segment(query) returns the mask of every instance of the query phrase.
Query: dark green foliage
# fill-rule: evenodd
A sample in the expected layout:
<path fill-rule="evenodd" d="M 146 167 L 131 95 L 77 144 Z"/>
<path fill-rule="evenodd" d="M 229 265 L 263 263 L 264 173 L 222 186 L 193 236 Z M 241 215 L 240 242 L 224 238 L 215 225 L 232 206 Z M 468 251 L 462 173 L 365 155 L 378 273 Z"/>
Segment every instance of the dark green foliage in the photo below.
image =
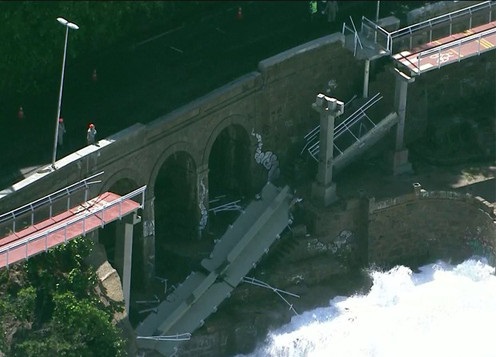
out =
<path fill-rule="evenodd" d="M 2 56 L 0 63 L 0 96 L 9 95 L 32 95 L 44 90 L 46 86 L 55 84 L 47 81 L 58 83 L 62 61 L 65 32 L 65 28 L 56 21 L 57 17 L 63 17 L 79 26 L 79 31 L 72 30 L 69 39 L 70 45 L 67 52 L 68 62 L 75 63 L 69 60 L 77 58 L 81 61 L 113 49 L 109 48 L 125 41 L 129 46 L 135 41 L 141 40 L 159 26 L 172 28 L 181 24 L 185 13 L 211 6 L 211 1 L 204 5 L 200 2 L 126 1 L 18 1 L 12 2 L 0 1 L 0 8 L 0 52 Z"/>
<path fill-rule="evenodd" d="M 46 253 L 33 257 L 25 263 L 0 272 L 0 315 L 2 320 L 0 326 L 0 351 L 10 356 L 124 356 L 124 344 L 119 331 L 112 323 L 113 314 L 123 306 L 105 303 L 98 296 L 98 280 L 94 270 L 85 264 L 84 258 L 90 251 L 92 244 L 88 239 L 79 238 Z"/>

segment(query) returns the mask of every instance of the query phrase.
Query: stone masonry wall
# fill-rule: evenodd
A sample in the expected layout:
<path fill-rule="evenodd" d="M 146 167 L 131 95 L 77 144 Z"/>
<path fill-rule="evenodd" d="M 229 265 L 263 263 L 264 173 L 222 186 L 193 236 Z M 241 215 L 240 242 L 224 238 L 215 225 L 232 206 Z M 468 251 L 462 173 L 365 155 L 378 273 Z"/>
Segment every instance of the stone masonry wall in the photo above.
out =
<path fill-rule="evenodd" d="M 489 258 L 493 265 L 496 248 L 495 236 L 496 232 L 495 219 L 491 205 L 479 197 L 474 197 L 453 192 L 438 191 L 428 192 L 415 186 L 415 193 L 380 202 L 370 201 L 370 210 L 368 259 L 370 263 L 382 266 L 390 266 L 402 263 L 416 265 L 435 259 L 447 259 L 458 261 L 474 255 L 483 255 Z"/>

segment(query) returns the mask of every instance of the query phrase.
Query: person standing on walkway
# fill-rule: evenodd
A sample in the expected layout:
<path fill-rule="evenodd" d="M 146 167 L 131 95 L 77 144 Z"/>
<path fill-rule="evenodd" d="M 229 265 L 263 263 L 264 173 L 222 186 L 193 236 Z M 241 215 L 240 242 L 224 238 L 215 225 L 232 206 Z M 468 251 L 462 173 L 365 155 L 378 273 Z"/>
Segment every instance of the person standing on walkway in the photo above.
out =
<path fill-rule="evenodd" d="M 95 144 L 95 140 L 97 132 L 95 128 L 94 124 L 90 124 L 88 129 L 87 132 L 87 145 L 90 145 Z"/>
<path fill-rule="evenodd" d="M 309 10 L 311 22 L 313 22 L 315 17 L 317 16 L 318 10 L 318 6 L 317 1 L 309 1 Z"/>
<path fill-rule="evenodd" d="M 327 20 L 330 24 L 330 22 L 335 22 L 338 10 L 338 5 L 337 1 L 327 1 L 326 7 L 325 8 L 325 12 L 327 15 Z"/>
<path fill-rule="evenodd" d="M 58 144 L 61 148 L 63 145 L 63 137 L 66 132 L 65 125 L 63 119 L 64 118 L 59 118 L 58 126 L 59 124 L 58 133 Z"/>
<path fill-rule="evenodd" d="M 24 118 L 24 113 L 22 105 L 21 107 L 20 105 L 17 116 L 19 121 L 22 121 Z"/>

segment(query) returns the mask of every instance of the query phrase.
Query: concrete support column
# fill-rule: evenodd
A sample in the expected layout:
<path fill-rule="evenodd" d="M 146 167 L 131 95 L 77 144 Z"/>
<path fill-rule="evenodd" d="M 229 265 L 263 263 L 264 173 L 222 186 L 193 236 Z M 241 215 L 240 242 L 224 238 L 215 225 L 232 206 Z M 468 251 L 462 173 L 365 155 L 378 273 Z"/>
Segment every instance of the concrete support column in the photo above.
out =
<path fill-rule="evenodd" d="M 129 313 L 130 302 L 132 257 L 133 235 L 133 226 L 141 221 L 140 217 L 134 214 L 128 216 L 117 222 L 116 233 L 116 268 L 121 278 L 125 305 L 126 314 Z"/>
<path fill-rule="evenodd" d="M 312 197 L 318 202 L 325 207 L 337 200 L 336 189 L 336 185 L 332 180 L 332 170 L 334 131 L 334 122 L 335 118 L 344 112 L 344 103 L 333 98 L 328 97 L 322 94 L 318 94 L 315 103 L 311 104 L 313 109 L 320 113 L 320 126 L 319 149 L 319 157 L 318 172 L 315 181 L 312 186 Z"/>
<path fill-rule="evenodd" d="M 368 96 L 369 80 L 369 76 L 370 60 L 368 59 L 365 60 L 364 75 L 364 79 L 363 94 L 363 98 L 367 98 Z"/>
<path fill-rule="evenodd" d="M 155 210 L 154 206 L 155 196 L 148 196 L 145 201 L 142 213 L 143 231 L 143 237 L 141 237 L 142 249 L 143 271 L 143 277 L 146 285 L 150 284 L 153 281 L 155 274 Z M 152 190 L 148 190 L 148 192 L 152 192 Z"/>
<path fill-rule="evenodd" d="M 198 203 L 199 213 L 198 238 L 201 239 L 203 232 L 207 230 L 208 224 L 209 194 L 208 187 L 209 189 L 209 183 L 208 179 L 209 175 L 209 169 L 207 164 L 197 167 L 197 173 Z"/>
<path fill-rule="evenodd" d="M 408 149 L 405 148 L 404 143 L 404 131 L 406 114 L 407 94 L 408 84 L 414 82 L 414 78 L 408 76 L 400 71 L 396 69 L 394 70 L 396 78 L 394 103 L 398 117 L 398 121 L 396 135 L 395 151 L 393 157 L 393 174 L 396 175 L 404 173 L 412 172 L 412 165 L 408 161 Z"/>

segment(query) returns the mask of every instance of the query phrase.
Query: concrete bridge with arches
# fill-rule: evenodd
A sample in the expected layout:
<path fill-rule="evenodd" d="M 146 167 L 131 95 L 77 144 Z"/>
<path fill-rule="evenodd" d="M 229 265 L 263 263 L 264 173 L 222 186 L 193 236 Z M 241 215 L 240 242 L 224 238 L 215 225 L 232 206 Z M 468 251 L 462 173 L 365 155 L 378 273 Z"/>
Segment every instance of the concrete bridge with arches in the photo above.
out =
<path fill-rule="evenodd" d="M 371 98 L 378 98 L 369 94 L 368 82 L 372 90 L 387 82 L 392 84 L 381 103 L 369 114 L 372 124 L 383 128 L 383 133 L 372 138 L 359 138 L 353 159 L 384 137 L 390 139 L 394 150 L 393 173 L 407 165 L 407 151 L 404 144 L 417 136 L 413 129 L 426 122 L 420 101 L 414 104 L 419 108 L 410 112 L 410 97 L 419 95 L 416 89 L 407 93 L 408 79 L 400 84 L 400 72 L 380 73 L 377 78 L 369 78 L 367 65 L 364 71 L 361 63 L 346 46 L 346 34 L 336 33 L 313 41 L 261 61 L 257 69 L 190 103 L 147 124 L 142 124 L 139 117 L 136 124 L 56 161 L 54 170 L 48 165 L 20 182 L 0 192 L 1 214 L 100 172 L 99 181 L 89 187 L 93 197 L 107 191 L 123 195 L 142 187 L 147 187 L 139 224 L 133 232 L 133 277 L 146 284 L 158 276 L 166 277 L 175 261 L 171 256 L 181 256 L 193 246 L 201 247 L 215 236 L 216 225 L 209 210 L 221 202 L 234 202 L 249 203 L 269 181 L 279 185 L 286 177 L 292 180 L 300 167 L 295 163 L 307 134 L 321 119 L 312 106 L 319 92 L 344 102 L 344 118 L 355 111 Z M 116 240 L 120 229 L 111 224 L 90 234 L 106 247 L 110 261 L 119 261 L 122 254 Z M 398 121 L 401 110 L 403 121 L 395 134 L 391 129 Z M 324 180 L 318 184 L 331 184 L 332 176 Z M 363 99 L 354 100 L 363 87 Z"/>
<path fill-rule="evenodd" d="M 339 83 L 347 80 L 340 77 L 339 64 L 333 63 L 337 53 L 348 54 L 343 47 L 343 35 L 334 34 L 303 45 L 260 62 L 257 71 L 248 74 L 148 124 L 139 123 L 56 161 L 56 170 L 46 167 L 1 192 L 0 200 L 3 211 L 8 211 L 97 173 L 103 172 L 98 183 L 91 186 L 93 196 L 108 191 L 123 195 L 142 186 L 147 186 L 144 208 L 141 214 L 142 224 L 134 233 L 134 255 L 146 280 L 154 277 L 157 262 L 166 247 L 200 240 L 209 228 L 207 217 L 211 198 L 218 197 L 250 199 L 261 190 L 267 181 L 276 180 L 282 162 L 287 159 L 289 145 L 303 139 L 302 127 L 315 124 L 317 119 L 310 109 L 317 92 L 321 91 L 333 75 Z M 106 228 L 98 235 L 106 236 Z M 345 85 L 344 93 L 352 91 Z"/>
<path fill-rule="evenodd" d="M 363 67 L 364 53 L 350 48 L 348 44 L 350 34 L 344 31 L 320 38 L 261 61 L 257 69 L 194 101 L 147 124 L 141 124 L 139 117 L 136 124 L 92 145 L 83 148 L 57 161 L 55 170 L 48 166 L 42 168 L 24 180 L 0 192 L 1 212 L 7 212 L 99 172 L 103 172 L 98 183 L 90 187 L 93 197 L 108 191 L 123 195 L 147 185 L 144 205 L 141 215 L 141 224 L 134 234 L 134 267 L 147 282 L 157 273 L 157 264 L 168 250 L 205 239 L 210 230 L 209 210 L 215 198 L 223 197 L 225 201 L 235 199 L 248 202 L 270 181 L 277 181 L 283 176 L 292 176 L 307 133 L 320 122 L 320 117 L 312 107 L 320 92 L 345 102 L 344 117 L 359 112 L 355 117 L 365 117 L 383 133 L 354 139 L 355 149 L 348 160 L 334 156 L 341 168 L 386 135 L 392 142 L 394 158 L 390 165 L 394 173 L 407 166 L 407 151 L 404 145 L 415 137 L 412 133 L 426 124 L 426 117 L 418 111 L 425 106 L 417 100 L 412 108 L 410 98 L 419 96 L 415 83 L 411 85 L 411 92 L 407 92 L 408 79 L 400 86 L 400 71 L 388 71 L 369 79 L 368 66 Z M 466 27 L 480 25 L 477 21 L 494 21 L 495 7 L 492 1 L 470 7 L 479 7 L 479 12 L 464 9 L 457 11 Z M 378 93 L 371 95 L 377 84 L 390 82 L 381 102 L 372 109 L 369 118 L 361 107 L 362 103 L 380 99 Z M 112 246 L 114 237 L 106 238 L 106 232 L 113 229 L 104 229 L 99 235 Z M 386 30 L 376 24 L 373 29 L 382 35 Z M 362 87 L 363 99 L 354 100 Z M 391 129 L 397 122 L 402 117 L 395 134 Z M 368 63 L 380 56 L 375 51 Z M 405 121 L 405 115 L 411 108 L 410 117 Z M 453 26 L 450 16 L 446 26 Z M 383 55 L 396 55 L 382 50 Z M 401 29 L 391 33 L 406 33 Z M 401 151 L 404 160 L 397 157 Z M 438 30 L 443 25 L 438 20 Z M 412 30 L 409 36 L 417 36 Z M 339 167 L 333 167 L 336 174 Z M 446 32 L 439 30 L 446 37 Z"/>

